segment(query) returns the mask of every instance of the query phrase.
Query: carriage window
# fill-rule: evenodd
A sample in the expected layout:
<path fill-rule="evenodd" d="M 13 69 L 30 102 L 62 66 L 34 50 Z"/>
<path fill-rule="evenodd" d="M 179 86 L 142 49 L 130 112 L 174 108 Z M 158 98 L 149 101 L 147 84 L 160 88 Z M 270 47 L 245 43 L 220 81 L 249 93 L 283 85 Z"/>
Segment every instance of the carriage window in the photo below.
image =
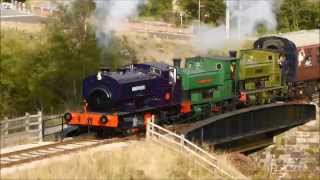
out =
<path fill-rule="evenodd" d="M 311 67 L 312 65 L 312 50 L 314 49 L 310 48 L 306 48 L 305 51 L 304 58 L 302 62 L 300 63 L 302 64 L 306 67 Z"/>
<path fill-rule="evenodd" d="M 306 54 L 305 56 L 305 51 L 303 48 L 299 50 L 298 53 L 298 65 L 301 66 L 304 62 L 305 58 Z"/>
<path fill-rule="evenodd" d="M 305 61 L 304 65 L 307 67 L 313 66 L 312 65 L 312 57 L 311 56 L 307 56 L 305 60 Z"/>
<path fill-rule="evenodd" d="M 274 58 L 272 56 L 268 56 L 268 60 L 272 61 L 271 60 Z"/>

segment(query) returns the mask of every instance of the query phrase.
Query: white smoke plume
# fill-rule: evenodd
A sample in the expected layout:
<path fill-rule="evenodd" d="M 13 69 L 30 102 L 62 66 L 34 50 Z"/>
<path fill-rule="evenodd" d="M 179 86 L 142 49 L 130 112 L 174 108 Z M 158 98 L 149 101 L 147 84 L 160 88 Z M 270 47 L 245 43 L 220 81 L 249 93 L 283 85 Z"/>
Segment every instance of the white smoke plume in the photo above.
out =
<path fill-rule="evenodd" d="M 96 28 L 96 36 L 98 43 L 101 47 L 107 47 L 110 43 L 112 37 L 112 33 L 116 30 L 121 30 L 121 28 L 125 28 L 125 23 L 129 17 L 134 16 L 138 14 L 138 8 L 142 0 L 94 0 L 96 4 L 96 8 L 94 14 L 92 18 L 93 20 L 93 24 Z"/>
<path fill-rule="evenodd" d="M 258 24 L 264 24 L 268 31 L 271 31 L 275 29 L 277 24 L 275 15 L 273 7 L 274 3 L 274 0 L 228 0 L 227 5 L 230 11 L 230 39 L 227 39 L 227 37 L 224 24 L 217 27 L 212 27 L 205 25 L 201 25 L 199 26 L 196 24 L 193 25 L 195 31 L 195 35 L 192 39 L 192 43 L 195 49 L 201 53 L 207 53 L 209 50 L 223 48 L 226 42 L 230 41 L 239 42 L 249 36 L 256 34 L 256 28 Z M 238 19 L 240 17 L 240 32 L 239 30 Z M 238 3 L 241 2 L 241 4 Z"/>

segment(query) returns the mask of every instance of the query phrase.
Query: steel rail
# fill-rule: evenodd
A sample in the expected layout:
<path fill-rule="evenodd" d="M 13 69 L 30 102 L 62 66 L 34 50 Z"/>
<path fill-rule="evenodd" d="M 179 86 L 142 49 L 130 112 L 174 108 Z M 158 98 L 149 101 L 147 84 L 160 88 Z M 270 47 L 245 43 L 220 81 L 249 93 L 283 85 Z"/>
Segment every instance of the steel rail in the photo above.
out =
<path fill-rule="evenodd" d="M 48 158 L 61 155 L 80 151 L 85 150 L 102 145 L 114 143 L 119 142 L 125 142 L 131 140 L 138 140 L 139 138 L 135 136 L 130 136 L 121 138 L 103 139 L 96 139 L 84 138 L 65 141 L 42 146 L 25 149 L 2 154 L 0 154 L 0 169 L 16 166 L 22 164 L 31 162 Z"/>

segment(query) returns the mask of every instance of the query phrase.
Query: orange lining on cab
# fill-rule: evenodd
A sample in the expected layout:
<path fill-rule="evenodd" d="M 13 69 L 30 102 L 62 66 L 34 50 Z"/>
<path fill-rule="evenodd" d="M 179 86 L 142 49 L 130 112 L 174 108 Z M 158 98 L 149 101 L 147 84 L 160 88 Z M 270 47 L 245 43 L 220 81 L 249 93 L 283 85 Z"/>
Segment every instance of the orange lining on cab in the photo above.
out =
<path fill-rule="evenodd" d="M 201 79 L 197 81 L 197 83 L 202 84 L 207 84 L 212 82 L 212 79 Z"/>
<path fill-rule="evenodd" d="M 105 124 L 101 123 L 100 120 L 101 116 L 102 116 L 105 114 L 84 112 L 85 113 L 71 113 L 72 117 L 72 118 L 68 123 L 68 124 L 73 125 L 78 125 L 89 126 L 87 125 L 93 126 L 115 127 L 118 127 L 119 119 L 118 114 L 116 113 L 111 115 L 105 115 L 108 119 L 107 123 Z"/>

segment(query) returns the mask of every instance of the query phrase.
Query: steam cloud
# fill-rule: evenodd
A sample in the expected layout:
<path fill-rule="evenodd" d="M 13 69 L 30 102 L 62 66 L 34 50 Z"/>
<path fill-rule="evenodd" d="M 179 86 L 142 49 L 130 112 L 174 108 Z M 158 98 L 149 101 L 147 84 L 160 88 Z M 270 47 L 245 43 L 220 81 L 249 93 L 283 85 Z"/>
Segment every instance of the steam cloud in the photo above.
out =
<path fill-rule="evenodd" d="M 241 9 L 239 9 L 239 0 L 228 0 L 227 5 L 230 11 L 230 39 L 227 40 L 224 24 L 217 27 L 213 27 L 206 25 L 202 25 L 194 24 L 193 29 L 195 33 L 194 37 L 191 39 L 191 43 L 197 52 L 206 53 L 212 49 L 218 49 L 224 47 L 226 43 L 231 41 L 238 42 L 242 39 L 255 33 L 258 24 L 264 24 L 269 32 L 275 29 L 277 24 L 276 21 L 276 17 L 274 13 L 274 0 L 241 0 Z M 112 39 L 112 33 L 117 30 L 120 30 L 125 27 L 126 21 L 129 17 L 134 16 L 138 14 L 138 8 L 141 3 L 143 3 L 143 0 L 95 0 L 96 8 L 92 18 L 93 25 L 96 27 L 96 35 L 97 41 L 100 47 L 108 47 Z M 238 19 L 240 16 L 241 31 L 238 31 Z"/>
<path fill-rule="evenodd" d="M 239 7 L 239 1 L 229 0 L 227 4 L 229 8 L 230 12 L 230 37 L 229 41 L 239 41 L 244 38 L 254 34 L 256 32 L 256 28 L 258 24 L 263 24 L 266 26 L 267 30 L 271 31 L 275 29 L 277 24 L 275 15 L 273 11 L 274 4 L 273 0 L 241 0 L 241 10 Z M 192 44 L 194 48 L 198 51 L 202 53 L 207 53 L 211 49 L 216 49 L 224 47 L 226 42 L 228 42 L 227 37 L 226 39 L 225 25 L 221 25 L 217 27 L 212 27 L 205 25 L 200 25 L 194 24 L 195 30 L 195 35 L 192 39 Z M 240 31 L 238 31 L 238 19 L 240 16 Z"/>
<path fill-rule="evenodd" d="M 112 39 L 112 32 L 126 27 L 124 22 L 128 19 L 126 18 L 137 15 L 138 11 L 138 7 L 142 0 L 95 0 L 96 8 L 94 14 L 92 18 L 93 20 L 93 24 L 96 28 L 96 36 L 98 43 L 101 47 L 107 47 L 110 43 Z"/>

